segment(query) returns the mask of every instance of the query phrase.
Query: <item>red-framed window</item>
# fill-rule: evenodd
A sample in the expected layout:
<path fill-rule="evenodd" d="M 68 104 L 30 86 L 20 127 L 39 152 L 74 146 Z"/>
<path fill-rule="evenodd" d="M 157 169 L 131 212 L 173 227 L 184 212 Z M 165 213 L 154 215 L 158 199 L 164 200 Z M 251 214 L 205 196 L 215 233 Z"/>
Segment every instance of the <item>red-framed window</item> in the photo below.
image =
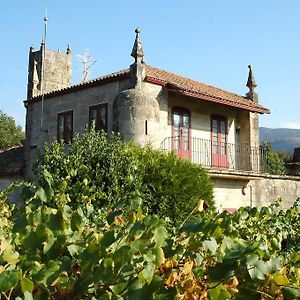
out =
<path fill-rule="evenodd" d="M 103 103 L 105 104 L 101 104 L 90 106 L 89 109 L 89 126 L 91 126 L 94 121 L 95 123 L 95 129 L 101 131 L 99 130 L 104 130 L 106 133 L 108 129 L 108 107 L 107 103 Z"/>
<path fill-rule="evenodd" d="M 215 115 L 211 117 L 211 146 L 212 162 L 212 166 L 217 167 L 227 168 L 228 166 L 228 162 L 227 151 L 228 153 L 227 144 L 228 135 L 227 126 L 227 120 L 225 117 L 219 116 L 215 116 Z"/>
<path fill-rule="evenodd" d="M 172 150 L 175 151 L 178 156 L 185 158 L 191 158 L 191 112 L 187 109 L 180 107 L 173 107 L 172 110 Z"/>
<path fill-rule="evenodd" d="M 70 143 L 73 137 L 73 110 L 69 111 L 58 113 L 57 130 L 57 136 L 58 140 L 63 140 L 65 144 L 66 143 Z"/>

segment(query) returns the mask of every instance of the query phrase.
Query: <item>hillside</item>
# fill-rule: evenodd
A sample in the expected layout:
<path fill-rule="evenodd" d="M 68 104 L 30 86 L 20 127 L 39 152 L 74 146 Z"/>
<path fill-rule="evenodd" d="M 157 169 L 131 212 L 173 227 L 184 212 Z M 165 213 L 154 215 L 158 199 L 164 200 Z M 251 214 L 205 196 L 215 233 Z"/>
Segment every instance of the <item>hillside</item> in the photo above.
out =
<path fill-rule="evenodd" d="M 272 128 L 260 127 L 260 141 L 266 141 L 270 142 L 275 150 L 287 151 L 292 154 L 294 150 L 295 147 L 300 147 L 300 129 L 275 128 L 273 130 Z"/>

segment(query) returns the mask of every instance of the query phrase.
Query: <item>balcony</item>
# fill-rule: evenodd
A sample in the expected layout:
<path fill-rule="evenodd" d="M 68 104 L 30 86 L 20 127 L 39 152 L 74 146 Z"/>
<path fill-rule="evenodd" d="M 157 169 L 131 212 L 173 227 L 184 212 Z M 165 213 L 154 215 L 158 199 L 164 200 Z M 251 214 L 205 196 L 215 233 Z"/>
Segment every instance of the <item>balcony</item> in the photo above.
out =
<path fill-rule="evenodd" d="M 193 138 L 189 140 L 181 140 L 180 138 L 172 137 L 166 137 L 161 144 L 161 149 L 167 152 L 173 152 L 180 157 L 190 159 L 192 162 L 203 165 L 205 167 L 213 169 L 220 169 L 234 171 L 249 171 L 257 173 L 264 173 L 266 169 L 266 151 L 265 147 L 252 147 L 248 144 L 216 143 L 212 143 L 212 141 L 207 139 Z"/>

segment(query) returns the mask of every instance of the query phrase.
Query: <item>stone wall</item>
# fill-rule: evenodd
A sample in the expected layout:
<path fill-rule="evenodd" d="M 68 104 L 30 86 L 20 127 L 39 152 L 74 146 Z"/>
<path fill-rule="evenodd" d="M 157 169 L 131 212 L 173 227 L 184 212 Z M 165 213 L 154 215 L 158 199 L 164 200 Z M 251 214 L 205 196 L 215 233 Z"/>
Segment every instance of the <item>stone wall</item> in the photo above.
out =
<path fill-rule="evenodd" d="M 0 176 L 0 190 L 4 190 L 11 184 L 16 182 L 20 182 L 24 180 L 25 179 L 21 176 Z M 10 194 L 8 198 L 11 203 L 20 203 L 20 191 L 17 187 L 12 194 Z"/>
<path fill-rule="evenodd" d="M 214 171 L 210 173 L 215 186 L 214 191 L 215 199 L 217 207 L 221 210 L 227 209 L 231 210 L 236 209 L 241 206 L 261 207 L 262 206 L 269 205 L 279 198 L 282 198 L 282 208 L 286 209 L 292 206 L 295 201 L 300 195 L 300 177 L 294 176 L 281 176 L 256 174 L 256 175 L 244 172 L 237 172 L 231 173 L 224 171 Z"/>
<path fill-rule="evenodd" d="M 266 205 L 272 203 L 280 197 L 283 201 L 281 206 L 286 209 L 293 205 L 293 204 L 298 197 L 300 197 L 300 177 L 292 176 L 273 176 L 269 175 L 262 178 L 258 180 L 251 181 L 250 188 L 252 188 L 253 206 L 259 206 Z"/>

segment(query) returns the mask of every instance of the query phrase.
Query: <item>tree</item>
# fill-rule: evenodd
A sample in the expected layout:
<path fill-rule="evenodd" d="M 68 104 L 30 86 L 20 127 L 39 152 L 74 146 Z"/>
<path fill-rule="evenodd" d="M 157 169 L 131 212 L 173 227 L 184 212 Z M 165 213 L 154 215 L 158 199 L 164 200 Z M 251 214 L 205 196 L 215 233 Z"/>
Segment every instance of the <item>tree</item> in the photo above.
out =
<path fill-rule="evenodd" d="M 5 114 L 1 109 L 0 111 L 0 149 L 8 148 L 9 147 L 15 145 L 20 144 L 21 141 L 25 136 L 21 126 L 16 125 L 14 118 Z"/>
<path fill-rule="evenodd" d="M 276 175 L 285 175 L 286 173 L 285 163 L 280 154 L 273 150 L 271 143 L 265 141 L 261 143 L 261 146 L 263 150 L 264 155 L 263 156 L 263 169 L 268 173 Z"/>

